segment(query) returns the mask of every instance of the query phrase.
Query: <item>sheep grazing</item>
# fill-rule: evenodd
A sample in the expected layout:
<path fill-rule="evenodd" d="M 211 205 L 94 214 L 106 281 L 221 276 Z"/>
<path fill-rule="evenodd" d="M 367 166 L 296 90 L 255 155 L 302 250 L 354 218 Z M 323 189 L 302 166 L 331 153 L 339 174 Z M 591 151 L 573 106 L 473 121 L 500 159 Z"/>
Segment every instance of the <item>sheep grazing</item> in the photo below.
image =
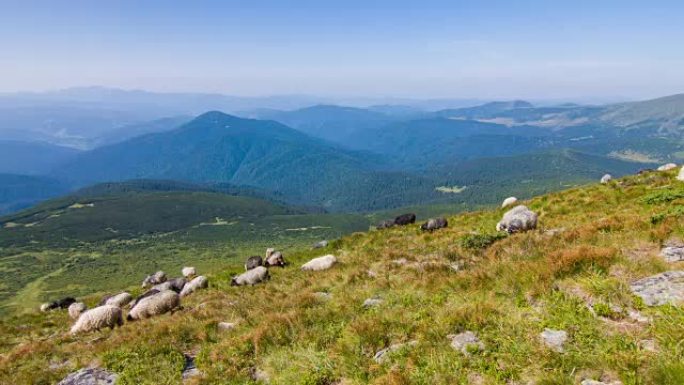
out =
<path fill-rule="evenodd" d="M 677 168 L 677 165 L 674 163 L 669 163 L 662 165 L 657 168 L 657 171 L 668 171 Z"/>
<path fill-rule="evenodd" d="M 188 278 L 197 275 L 197 273 L 195 267 L 183 267 L 182 269 L 182 273 L 183 277 Z"/>
<path fill-rule="evenodd" d="M 328 269 L 332 267 L 337 261 L 336 257 L 333 255 L 326 255 L 321 257 L 315 258 L 306 263 L 300 268 L 305 271 L 319 271 Z"/>
<path fill-rule="evenodd" d="M 160 284 L 155 285 L 151 288 L 159 291 L 170 290 L 174 291 L 178 293 L 182 290 L 185 285 L 187 281 L 186 279 L 181 277 L 182 278 L 176 278 L 168 280 Z"/>
<path fill-rule="evenodd" d="M 166 290 L 140 300 L 133 309 L 132 308 L 127 317 L 129 321 L 144 319 L 163 314 L 173 310 L 180 306 L 180 296 L 175 292 L 170 290 Z"/>
<path fill-rule="evenodd" d="M 68 313 L 71 318 L 75 320 L 79 318 L 81 314 L 87 310 L 87 306 L 82 302 L 76 302 L 72 304 L 71 304 L 68 309 Z"/>
<path fill-rule="evenodd" d="M 606 184 L 610 182 L 612 180 L 612 176 L 610 174 L 606 174 L 601 178 L 600 183 L 602 184 Z"/>
<path fill-rule="evenodd" d="M 237 276 L 233 277 L 231 281 L 231 286 L 243 286 L 248 285 L 252 286 L 259 283 L 264 281 L 270 279 L 270 275 L 268 269 L 262 266 L 257 266 L 257 267 Z"/>
<path fill-rule="evenodd" d="M 448 225 L 448 221 L 444 218 L 440 217 L 438 218 L 434 218 L 430 219 L 425 223 L 421 225 L 421 230 L 426 231 L 433 231 L 439 229 L 446 228 Z"/>
<path fill-rule="evenodd" d="M 282 253 L 279 251 L 275 251 L 269 255 L 268 252 L 266 258 L 264 261 L 263 266 L 266 267 L 276 266 L 283 267 L 287 264 L 284 258 Z"/>
<path fill-rule="evenodd" d="M 496 229 L 498 231 L 506 231 L 510 233 L 520 232 L 530 230 L 536 228 L 537 224 L 537 214 L 529 210 L 526 206 L 519 205 L 505 213 L 501 221 L 497 224 Z"/>
<path fill-rule="evenodd" d="M 186 284 L 180 292 L 180 296 L 183 297 L 188 295 L 194 292 L 199 289 L 208 287 L 208 279 L 204 276 L 196 276 L 193 280 Z"/>
<path fill-rule="evenodd" d="M 156 289 L 152 289 L 147 291 L 135 299 L 130 303 L 130 307 L 132 308 L 143 299 L 154 295 L 159 293 L 161 291 Z"/>
<path fill-rule="evenodd" d="M 255 268 L 263 265 L 263 259 L 259 256 L 250 256 L 246 261 L 244 265 L 245 271 L 248 271 Z"/>
<path fill-rule="evenodd" d="M 127 292 L 123 292 L 118 294 L 117 294 L 108 298 L 105 302 L 104 305 L 111 305 L 115 306 L 122 307 L 128 304 L 133 300 L 133 296 L 129 293 Z"/>
<path fill-rule="evenodd" d="M 505 207 L 511 206 L 517 203 L 518 199 L 515 197 L 507 197 L 503 202 L 501 206 L 503 208 L 507 208 Z"/>
<path fill-rule="evenodd" d="M 412 213 L 407 213 L 409 214 L 404 214 L 396 217 L 394 221 L 394 225 L 402 226 L 415 223 L 416 219 L 416 215 Z"/>
<path fill-rule="evenodd" d="M 384 229 L 393 227 L 395 224 L 394 220 L 385 220 L 381 222 L 376 226 L 376 229 Z"/>
<path fill-rule="evenodd" d="M 76 322 L 72 327 L 70 333 L 73 334 L 89 332 L 97 330 L 106 327 L 113 329 L 114 327 L 123 325 L 123 319 L 121 307 L 110 305 L 103 305 L 86 311 L 81 314 Z"/>
<path fill-rule="evenodd" d="M 267 259 L 276 252 L 276 249 L 274 248 L 267 248 L 266 253 L 265 259 Z"/>
<path fill-rule="evenodd" d="M 66 309 L 72 304 L 76 302 L 76 299 L 72 297 L 66 297 L 53 302 L 41 304 L 40 310 L 44 312 L 56 309 Z"/>
<path fill-rule="evenodd" d="M 312 245 L 312 249 L 317 249 L 327 247 L 328 243 L 328 241 L 327 240 L 323 240 L 318 242 L 317 242 Z"/>
<path fill-rule="evenodd" d="M 159 284 L 164 283 L 167 279 L 166 274 L 162 271 L 158 271 L 152 275 L 148 275 L 143 281 L 142 283 L 142 287 L 145 288 Z"/>

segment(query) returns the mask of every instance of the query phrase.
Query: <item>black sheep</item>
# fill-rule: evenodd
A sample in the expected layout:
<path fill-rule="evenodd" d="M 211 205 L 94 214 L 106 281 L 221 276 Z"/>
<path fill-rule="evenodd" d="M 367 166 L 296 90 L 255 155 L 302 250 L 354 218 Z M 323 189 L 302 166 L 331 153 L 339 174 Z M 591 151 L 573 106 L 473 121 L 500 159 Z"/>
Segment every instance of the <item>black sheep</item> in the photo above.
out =
<path fill-rule="evenodd" d="M 434 218 L 430 219 L 425 223 L 421 225 L 421 229 L 424 231 L 433 231 L 438 229 L 445 228 L 448 226 L 448 221 L 444 218 L 440 217 L 438 218 Z"/>
<path fill-rule="evenodd" d="M 402 226 L 415 223 L 416 217 L 416 215 L 412 213 L 407 213 L 409 214 L 404 214 L 397 217 L 396 217 L 394 221 L 395 225 Z"/>

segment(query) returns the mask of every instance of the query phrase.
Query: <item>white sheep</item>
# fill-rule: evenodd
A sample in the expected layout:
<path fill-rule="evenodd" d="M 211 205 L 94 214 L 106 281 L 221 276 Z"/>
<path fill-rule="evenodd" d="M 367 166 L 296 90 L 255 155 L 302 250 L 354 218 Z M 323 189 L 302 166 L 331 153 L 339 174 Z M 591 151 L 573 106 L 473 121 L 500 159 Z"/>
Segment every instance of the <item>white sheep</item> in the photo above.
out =
<path fill-rule="evenodd" d="M 668 171 L 676 168 L 678 166 L 674 163 L 669 163 L 662 165 L 657 168 L 657 171 Z"/>
<path fill-rule="evenodd" d="M 684 168 L 683 166 L 680 170 L 676 179 L 680 181 L 684 181 Z"/>
<path fill-rule="evenodd" d="M 231 282 L 231 286 L 237 286 L 254 285 L 263 281 L 270 279 L 270 275 L 268 269 L 263 266 L 258 266 L 253 269 L 246 271 L 246 272 L 232 278 Z"/>
<path fill-rule="evenodd" d="M 514 233 L 534 229 L 537 225 L 537 214 L 533 212 L 523 205 L 519 205 L 505 213 L 501 221 L 496 226 L 496 231 L 506 231 L 509 233 Z"/>
<path fill-rule="evenodd" d="M 198 276 L 186 284 L 184 286 L 180 292 L 180 296 L 183 297 L 188 295 L 201 288 L 208 288 L 208 279 L 204 276 Z"/>
<path fill-rule="evenodd" d="M 610 174 L 606 174 L 601 178 L 600 183 L 602 184 L 606 184 L 610 182 L 612 180 L 612 176 Z"/>
<path fill-rule="evenodd" d="M 148 275 L 143 281 L 142 283 L 142 287 L 145 288 L 165 282 L 167 279 L 166 274 L 162 271 L 158 271 L 152 275 Z"/>
<path fill-rule="evenodd" d="M 72 327 L 70 333 L 75 334 L 85 332 L 89 332 L 100 329 L 104 327 L 108 327 L 112 329 L 116 326 L 121 326 L 123 323 L 122 311 L 120 307 L 109 305 L 102 305 L 86 311 L 81 314 L 76 322 Z"/>
<path fill-rule="evenodd" d="M 80 317 L 81 314 L 87 310 L 87 306 L 82 302 L 75 302 L 69 306 L 68 311 L 69 316 L 73 319 L 76 320 Z"/>
<path fill-rule="evenodd" d="M 145 298 L 141 300 L 132 308 L 127 317 L 129 321 L 149 318 L 158 315 L 160 315 L 173 310 L 180 306 L 180 297 L 175 291 L 167 290 Z"/>
<path fill-rule="evenodd" d="M 197 275 L 197 273 L 195 267 L 183 267 L 182 270 L 182 275 L 187 278 Z"/>
<path fill-rule="evenodd" d="M 337 261 L 336 257 L 333 255 L 326 255 L 321 257 L 315 258 L 306 263 L 300 268 L 305 271 L 319 271 L 328 269 L 332 267 Z"/>
<path fill-rule="evenodd" d="M 516 204 L 517 202 L 518 201 L 516 197 L 507 197 L 503 202 L 501 206 L 503 208 Z"/>
<path fill-rule="evenodd" d="M 107 299 L 104 304 L 107 305 L 111 305 L 119 307 L 122 307 L 128 304 L 132 301 L 133 301 L 133 297 L 130 293 L 126 292 L 122 292 L 122 293 L 117 294 L 108 298 Z"/>

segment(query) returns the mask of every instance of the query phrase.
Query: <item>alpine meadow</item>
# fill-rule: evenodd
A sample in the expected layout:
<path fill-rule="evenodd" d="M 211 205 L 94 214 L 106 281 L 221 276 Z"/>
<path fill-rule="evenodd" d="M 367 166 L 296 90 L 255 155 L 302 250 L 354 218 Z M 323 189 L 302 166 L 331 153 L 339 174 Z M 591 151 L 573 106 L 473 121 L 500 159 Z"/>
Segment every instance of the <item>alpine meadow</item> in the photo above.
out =
<path fill-rule="evenodd" d="M 6 2 L 0 18 L 0 196 L 0 385 L 453 385 L 684 385 L 684 74 L 684 54 L 676 49 L 684 38 L 683 4 L 671 0 L 586 2 L 500 1 L 303 1 L 134 1 L 100 2 L 29 0 Z"/>

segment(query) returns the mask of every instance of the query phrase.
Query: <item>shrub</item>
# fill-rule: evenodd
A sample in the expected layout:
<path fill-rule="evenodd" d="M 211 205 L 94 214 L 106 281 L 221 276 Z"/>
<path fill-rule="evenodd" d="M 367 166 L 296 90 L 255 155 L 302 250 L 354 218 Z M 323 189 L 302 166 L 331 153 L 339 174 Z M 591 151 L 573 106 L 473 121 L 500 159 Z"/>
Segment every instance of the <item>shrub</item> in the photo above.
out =
<path fill-rule="evenodd" d="M 507 237 L 507 235 L 502 233 L 492 234 L 470 234 L 465 236 L 461 238 L 460 243 L 463 248 L 471 250 L 476 250 L 483 249 L 488 247 L 495 242 L 499 240 Z"/>

